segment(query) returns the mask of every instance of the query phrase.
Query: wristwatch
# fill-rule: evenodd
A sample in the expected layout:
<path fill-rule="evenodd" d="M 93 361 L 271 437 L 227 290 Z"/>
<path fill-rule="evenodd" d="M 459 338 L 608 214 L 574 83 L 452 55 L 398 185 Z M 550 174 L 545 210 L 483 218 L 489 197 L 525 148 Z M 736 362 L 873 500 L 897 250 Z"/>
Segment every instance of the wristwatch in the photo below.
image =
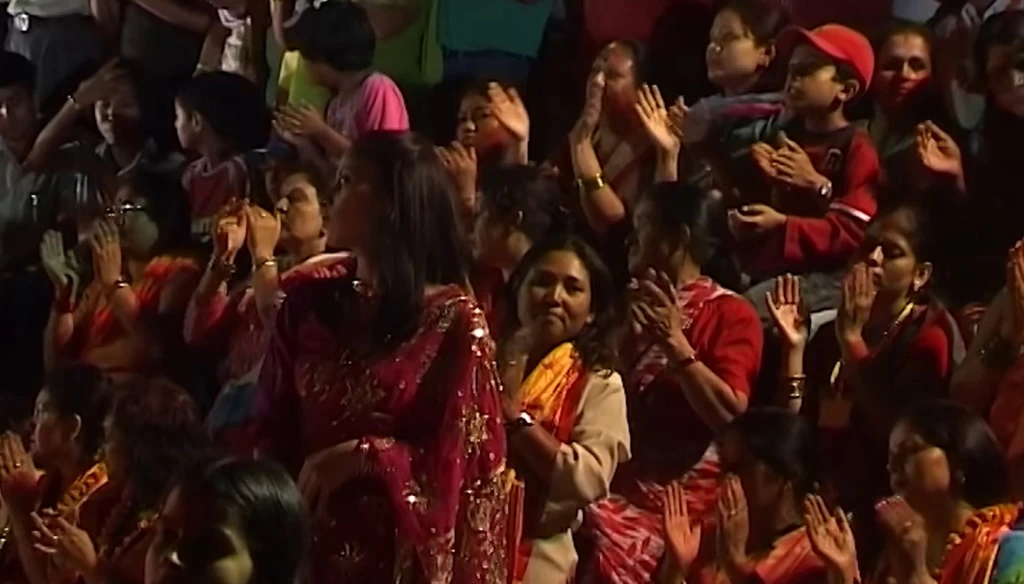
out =
<path fill-rule="evenodd" d="M 505 429 L 509 432 L 515 432 L 528 429 L 535 425 L 535 421 L 532 415 L 527 412 L 523 411 L 514 419 L 505 423 Z"/>
<path fill-rule="evenodd" d="M 833 185 L 830 180 L 826 179 L 824 183 L 817 187 L 817 194 L 823 198 L 828 199 L 832 198 L 833 192 Z"/>

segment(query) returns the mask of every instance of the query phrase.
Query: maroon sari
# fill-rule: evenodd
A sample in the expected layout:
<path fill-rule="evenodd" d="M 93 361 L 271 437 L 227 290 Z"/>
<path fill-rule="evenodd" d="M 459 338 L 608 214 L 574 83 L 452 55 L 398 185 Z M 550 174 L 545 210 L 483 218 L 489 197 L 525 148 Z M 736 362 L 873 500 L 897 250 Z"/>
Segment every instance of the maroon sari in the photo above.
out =
<path fill-rule="evenodd" d="M 311 571 L 315 584 L 389 582 L 470 583 L 505 583 L 507 575 L 505 457 L 506 451 L 498 393 L 499 385 L 483 313 L 461 289 L 450 285 L 427 296 L 416 333 L 393 349 L 373 349 L 371 299 L 352 276 L 308 282 L 292 291 L 282 308 L 261 375 L 257 409 L 257 439 L 260 453 L 271 455 L 297 473 L 306 457 L 349 440 L 361 440 L 367 457 L 368 474 L 344 485 L 331 496 L 327 519 L 314 521 Z M 339 316 L 332 327 L 323 321 L 325 303 Z"/>

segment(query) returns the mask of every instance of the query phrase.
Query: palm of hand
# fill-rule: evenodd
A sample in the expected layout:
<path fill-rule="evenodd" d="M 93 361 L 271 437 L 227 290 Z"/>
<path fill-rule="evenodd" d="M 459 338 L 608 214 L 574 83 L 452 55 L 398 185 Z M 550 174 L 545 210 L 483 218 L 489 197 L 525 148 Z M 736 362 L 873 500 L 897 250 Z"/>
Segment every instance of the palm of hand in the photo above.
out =
<path fill-rule="evenodd" d="M 646 129 L 651 139 L 660 149 L 669 151 L 680 148 L 680 141 L 672 129 L 671 124 L 667 114 L 664 110 L 659 110 L 651 117 L 642 119 Z"/>
<path fill-rule="evenodd" d="M 854 552 L 855 546 L 852 535 L 841 530 L 834 518 L 830 520 L 822 531 L 814 530 L 809 530 L 809 538 L 815 553 L 833 568 L 839 570 L 846 570 L 855 565 L 856 560 Z"/>
<path fill-rule="evenodd" d="M 930 170 L 939 174 L 955 174 L 959 172 L 960 162 L 960 157 L 959 152 L 954 150 L 947 144 L 941 144 L 931 141 L 921 154 L 922 163 Z"/>
<path fill-rule="evenodd" d="M 800 343 L 806 340 L 807 335 L 801 324 L 802 318 L 796 305 L 790 304 L 785 304 L 777 308 L 779 317 L 778 323 L 779 331 L 788 343 L 792 345 Z"/>
<path fill-rule="evenodd" d="M 503 101 L 505 102 L 496 103 L 493 109 L 493 114 L 498 120 L 517 140 L 523 141 L 529 137 L 530 125 L 529 115 L 521 102 Z"/>
<path fill-rule="evenodd" d="M 685 565 L 691 565 L 698 555 L 701 541 L 700 529 L 691 525 L 689 517 L 681 516 L 666 518 L 665 522 L 666 538 L 672 554 L 681 563 Z"/>

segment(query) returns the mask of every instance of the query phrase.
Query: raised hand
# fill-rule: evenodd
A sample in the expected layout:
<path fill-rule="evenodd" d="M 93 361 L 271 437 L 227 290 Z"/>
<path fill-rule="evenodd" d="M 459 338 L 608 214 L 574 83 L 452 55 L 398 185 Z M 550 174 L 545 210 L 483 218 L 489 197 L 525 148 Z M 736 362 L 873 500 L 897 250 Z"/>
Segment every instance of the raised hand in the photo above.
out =
<path fill-rule="evenodd" d="M 440 147 L 435 150 L 443 166 L 447 169 L 455 183 L 460 199 L 459 203 L 465 215 L 470 216 L 475 212 L 478 187 L 478 161 L 476 149 L 472 147 L 467 147 L 458 142 L 453 142 L 448 148 Z"/>
<path fill-rule="evenodd" d="M 790 274 L 786 274 L 775 279 L 775 291 L 766 293 L 766 302 L 771 318 L 780 337 L 788 349 L 804 348 L 808 339 L 808 330 L 800 309 L 801 300 L 799 278 Z"/>
<path fill-rule="evenodd" d="M 89 108 L 97 102 L 110 96 L 114 90 L 114 84 L 127 74 L 120 67 L 120 59 L 115 57 L 106 63 L 91 77 L 82 82 L 73 95 L 74 103 L 81 108 Z"/>
<path fill-rule="evenodd" d="M 233 261 L 234 257 L 246 243 L 247 225 L 245 211 L 245 203 L 241 201 L 235 201 L 227 204 L 221 211 L 215 220 L 214 235 L 214 256 L 224 261 Z"/>
<path fill-rule="evenodd" d="M 866 264 L 861 262 L 854 265 L 841 283 L 842 300 L 840 304 L 836 322 L 836 334 L 841 344 L 863 338 L 863 330 L 869 320 L 871 309 L 877 293 L 870 271 Z"/>
<path fill-rule="evenodd" d="M 44 270 L 52 283 L 59 291 L 63 291 L 71 282 L 70 269 L 62 235 L 56 231 L 50 230 L 44 233 L 40 247 L 40 256 Z"/>
<path fill-rule="evenodd" d="M 630 311 L 634 333 L 646 335 L 677 355 L 690 355 L 694 351 L 683 331 L 681 313 L 678 306 L 675 287 L 667 274 L 649 269 L 643 278 L 631 285 L 632 291 L 630 302 Z"/>
<path fill-rule="evenodd" d="M 260 261 L 274 257 L 274 253 L 281 234 L 281 220 L 278 215 L 254 205 L 247 205 L 244 210 L 245 214 L 245 222 L 247 227 L 246 236 L 247 243 L 253 261 Z"/>
<path fill-rule="evenodd" d="M 742 486 L 738 478 L 734 475 L 729 475 L 724 479 L 717 508 L 719 532 L 718 551 L 720 560 L 730 574 L 746 574 L 749 570 L 749 559 L 747 553 L 747 545 L 749 537 L 749 517 L 747 504 Z"/>
<path fill-rule="evenodd" d="M 119 231 L 117 226 L 113 221 L 104 220 L 97 223 L 95 232 L 90 240 L 95 276 L 105 289 L 109 289 L 116 285 L 123 277 L 123 270 Z"/>
<path fill-rule="evenodd" d="M 682 482 L 673 482 L 666 488 L 663 498 L 663 515 L 667 546 L 667 551 L 675 569 L 685 578 L 698 554 L 701 542 L 702 527 L 700 522 L 692 523 L 688 513 L 688 506 L 685 496 L 685 490 Z"/>
<path fill-rule="evenodd" d="M 637 102 L 634 106 L 637 113 L 647 132 L 648 136 L 655 147 L 664 152 L 677 152 L 681 149 L 682 132 L 680 127 L 676 127 L 670 119 L 668 110 L 658 87 L 645 84 L 639 90 Z"/>
<path fill-rule="evenodd" d="M 915 134 L 915 143 L 918 160 L 926 169 L 935 174 L 961 180 L 964 174 L 961 151 L 954 139 L 931 121 L 927 121 L 917 126 Z"/>
<path fill-rule="evenodd" d="M 575 144 L 591 140 L 601 116 L 605 85 L 605 75 L 603 71 L 596 71 L 591 74 L 588 80 L 585 103 L 580 115 L 574 127 L 570 133 L 570 140 Z"/>
<path fill-rule="evenodd" d="M 32 460 L 24 448 L 21 438 L 11 431 L 0 436 L 0 501 L 11 516 L 17 518 L 23 518 L 33 511 L 38 501 L 39 494 L 38 485 L 40 474 L 35 468 Z"/>
<path fill-rule="evenodd" d="M 530 127 L 530 119 L 526 108 L 516 89 L 512 88 L 505 89 L 500 84 L 491 82 L 488 86 L 487 92 L 492 108 L 492 113 L 498 121 L 519 142 L 524 142 L 529 139 Z"/>
<path fill-rule="evenodd" d="M 1011 311 L 1011 318 L 1004 319 L 1001 324 L 1001 334 L 1005 339 L 1018 343 L 1024 342 L 1024 239 L 1015 245 L 1009 252 L 1006 267 L 1006 283 Z"/>
<path fill-rule="evenodd" d="M 305 136 L 314 139 L 326 129 L 327 125 L 322 112 L 307 104 L 298 106 L 288 105 L 278 110 L 275 119 L 280 129 L 287 133 L 297 136 Z"/>
<path fill-rule="evenodd" d="M 833 514 L 829 513 L 823 500 L 818 495 L 807 496 L 804 502 L 804 520 L 812 548 L 834 577 L 834 581 L 851 584 L 857 580 L 858 574 L 855 540 L 847 518 L 842 509 L 837 508 Z"/>

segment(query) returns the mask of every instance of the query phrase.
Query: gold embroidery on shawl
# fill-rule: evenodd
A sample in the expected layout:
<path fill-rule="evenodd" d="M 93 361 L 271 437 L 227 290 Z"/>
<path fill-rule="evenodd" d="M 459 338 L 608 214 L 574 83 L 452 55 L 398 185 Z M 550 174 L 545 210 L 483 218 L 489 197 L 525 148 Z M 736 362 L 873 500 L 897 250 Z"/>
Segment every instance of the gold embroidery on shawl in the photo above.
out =
<path fill-rule="evenodd" d="M 454 565 L 454 550 L 455 534 L 453 530 L 446 533 L 430 538 L 422 550 L 421 559 L 427 581 L 433 584 L 448 584 L 453 581 Z"/>
<path fill-rule="evenodd" d="M 481 448 L 490 438 L 490 432 L 488 427 L 490 416 L 482 413 L 475 404 L 471 404 L 460 414 L 460 426 L 462 430 L 465 443 L 465 449 L 470 456 L 479 454 Z"/>
<path fill-rule="evenodd" d="M 461 500 L 461 512 L 469 529 L 466 533 L 458 534 L 459 540 L 457 544 L 460 559 L 472 573 L 476 580 L 497 584 L 505 582 L 509 570 L 507 548 L 507 503 L 508 493 L 504 464 L 497 466 L 489 475 L 464 488 Z M 483 563 L 478 565 L 471 564 L 475 555 Z"/>

